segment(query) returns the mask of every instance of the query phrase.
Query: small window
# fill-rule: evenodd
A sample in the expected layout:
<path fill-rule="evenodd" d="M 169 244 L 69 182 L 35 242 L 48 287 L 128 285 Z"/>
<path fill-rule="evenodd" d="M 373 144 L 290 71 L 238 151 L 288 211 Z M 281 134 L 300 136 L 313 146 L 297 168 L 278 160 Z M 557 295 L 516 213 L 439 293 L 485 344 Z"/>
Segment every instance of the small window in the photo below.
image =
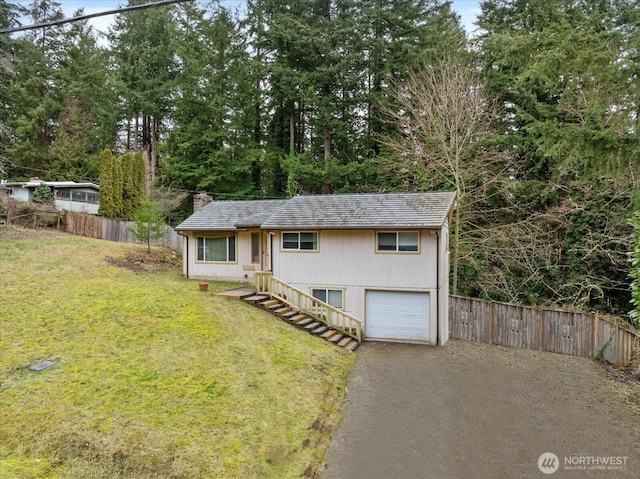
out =
<path fill-rule="evenodd" d="M 339 289 L 317 288 L 312 288 L 312 295 L 319 300 L 324 302 L 336 308 L 341 309 L 343 308 L 343 297 L 344 291 Z"/>
<path fill-rule="evenodd" d="M 282 250 L 296 250 L 317 251 L 317 232 L 285 232 L 282 236 Z"/>
<path fill-rule="evenodd" d="M 99 194 L 91 193 L 87 193 L 87 202 L 95 204 L 98 204 L 99 202 Z"/>
<path fill-rule="evenodd" d="M 214 262 L 235 262 L 236 255 L 235 246 L 235 236 L 229 236 L 227 237 L 201 237 L 197 238 L 197 261 Z"/>
<path fill-rule="evenodd" d="M 416 232 L 377 232 L 377 251 L 384 252 L 419 252 L 419 232 L 415 231 Z"/>

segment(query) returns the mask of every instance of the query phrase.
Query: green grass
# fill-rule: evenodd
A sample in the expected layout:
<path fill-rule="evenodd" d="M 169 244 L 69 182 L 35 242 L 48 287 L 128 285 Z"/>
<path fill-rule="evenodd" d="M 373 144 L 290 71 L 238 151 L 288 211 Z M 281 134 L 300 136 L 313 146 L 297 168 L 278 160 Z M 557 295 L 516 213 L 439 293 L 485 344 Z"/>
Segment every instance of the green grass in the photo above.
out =
<path fill-rule="evenodd" d="M 144 247 L 69 236 L 0 240 L 0 478 L 288 478 L 317 475 L 324 460 L 329 440 L 339 419 L 346 378 L 355 356 L 287 325 L 266 313 L 237 301 L 198 291 L 197 282 L 182 279 L 178 268 L 141 274 L 112 265 L 106 257 L 123 258 L 128 251 L 140 254 Z M 30 365 L 45 359 L 57 360 L 56 365 L 40 373 L 27 370 Z M 210 290 L 220 291 L 230 285 L 212 282 Z"/>

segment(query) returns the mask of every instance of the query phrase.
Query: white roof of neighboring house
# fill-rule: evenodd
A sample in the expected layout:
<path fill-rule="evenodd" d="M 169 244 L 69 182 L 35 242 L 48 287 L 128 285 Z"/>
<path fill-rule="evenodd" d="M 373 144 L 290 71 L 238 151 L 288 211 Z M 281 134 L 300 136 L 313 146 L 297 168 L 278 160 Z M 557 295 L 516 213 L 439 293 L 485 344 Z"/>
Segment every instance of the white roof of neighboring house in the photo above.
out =
<path fill-rule="evenodd" d="M 438 229 L 442 227 L 455 204 L 456 192 L 422 192 L 414 193 L 324 195 L 297 196 L 288 200 L 236 201 L 214 201 L 185 220 L 175 229 L 186 231 L 231 230 L 252 228 L 271 229 L 390 229 L 409 228 Z"/>
<path fill-rule="evenodd" d="M 55 188 L 88 188 L 99 189 L 99 185 L 92 183 L 88 182 L 84 183 L 79 183 L 72 181 L 53 181 L 33 180 L 28 181 L 16 182 L 4 182 L 0 183 L 0 186 L 9 187 L 35 188 L 41 185 L 43 185 Z"/>

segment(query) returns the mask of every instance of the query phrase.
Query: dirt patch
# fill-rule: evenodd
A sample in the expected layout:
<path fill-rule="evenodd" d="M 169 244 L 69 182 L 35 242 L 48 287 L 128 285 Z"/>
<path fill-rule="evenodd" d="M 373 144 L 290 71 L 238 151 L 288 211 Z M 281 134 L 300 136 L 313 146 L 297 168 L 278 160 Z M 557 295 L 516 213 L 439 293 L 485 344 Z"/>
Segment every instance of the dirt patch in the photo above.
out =
<path fill-rule="evenodd" d="M 170 270 L 178 270 L 182 263 L 180 256 L 174 251 L 168 248 L 153 248 L 150 253 L 145 250 L 137 250 L 127 251 L 124 257 L 106 257 L 105 260 L 110 264 L 117 267 L 129 270 L 137 274 L 141 275 Z"/>

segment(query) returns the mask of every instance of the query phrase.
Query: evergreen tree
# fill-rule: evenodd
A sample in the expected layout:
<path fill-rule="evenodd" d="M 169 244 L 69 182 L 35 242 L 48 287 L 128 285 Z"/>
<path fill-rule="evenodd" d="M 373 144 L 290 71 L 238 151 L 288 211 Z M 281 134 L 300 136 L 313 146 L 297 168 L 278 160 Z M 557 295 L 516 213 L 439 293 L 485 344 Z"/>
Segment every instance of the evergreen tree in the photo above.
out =
<path fill-rule="evenodd" d="M 171 7 L 159 7 L 116 16 L 115 23 L 110 33 L 113 57 L 120 75 L 119 89 L 118 93 L 123 102 L 120 118 L 126 123 L 126 151 L 142 151 L 147 173 L 146 184 L 148 190 L 155 181 L 159 164 L 159 143 L 164 124 L 169 116 L 169 103 L 174 87 L 174 81 L 177 69 L 176 56 L 172 39 L 175 33 L 171 13 Z M 144 4 L 144 0 L 129 0 L 128 5 Z"/>
<path fill-rule="evenodd" d="M 66 98 L 59 119 L 59 127 L 56 137 L 51 146 L 51 157 L 50 167 L 53 173 L 53 178 L 60 180 L 79 180 L 98 176 L 98 163 L 96 155 L 98 144 L 97 138 L 92 138 L 91 130 L 94 123 L 87 108 L 86 97 L 75 97 L 71 96 Z"/>
<path fill-rule="evenodd" d="M 141 202 L 147 195 L 145 179 L 146 178 L 145 165 L 143 158 L 142 152 L 137 152 L 133 154 L 132 162 L 133 160 L 132 169 L 132 181 L 134 191 L 133 196 L 135 199 L 134 203 L 139 205 Z"/>
<path fill-rule="evenodd" d="M 100 155 L 100 202 L 99 213 L 103 216 L 110 218 L 121 218 L 123 211 L 123 188 L 121 167 L 120 162 L 112 153 L 110 149 L 104 149 Z"/>
<path fill-rule="evenodd" d="M 502 290 L 520 291 L 526 302 L 559 302 L 567 305 L 621 311 L 629 297 L 625 285 L 628 268 L 625 259 L 626 214 L 638 185 L 638 142 L 635 109 L 637 104 L 629 94 L 637 80 L 632 73 L 634 49 L 629 47 L 638 27 L 627 23 L 620 2 L 593 0 L 546 0 L 524 1 L 491 0 L 483 3 L 478 23 L 484 32 L 478 42 L 479 57 L 492 89 L 507 110 L 503 120 L 504 144 L 509 146 L 514 157 L 512 202 L 514 215 L 508 227 L 522 244 L 537 245 L 535 251 L 527 249 L 528 265 L 522 256 L 517 267 L 512 264 L 506 281 L 513 285 Z M 495 270 L 487 263 L 485 270 L 504 271 L 507 266 L 498 255 Z M 526 225 L 528 233 L 521 229 L 517 235 L 515 225 Z"/>
<path fill-rule="evenodd" d="M 271 109 L 274 113 L 268 126 L 271 148 L 280 150 L 290 186 L 290 193 L 343 191 L 380 188 L 379 184 L 368 185 L 371 165 L 364 160 L 380 154 L 379 137 L 386 129 L 380 118 L 380 107 L 389 97 L 389 86 L 394 79 L 398 79 L 420 60 L 429 57 L 440 45 L 443 49 L 460 48 L 464 45 L 464 34 L 456 16 L 451 13 L 450 5 L 427 1 L 413 2 L 370 2 L 314 0 L 286 3 L 265 0 L 261 4 L 264 9 L 266 56 L 268 60 Z"/>
<path fill-rule="evenodd" d="M 188 3 L 180 9 L 177 50 L 182 67 L 178 77 L 180 89 L 173 102 L 175 109 L 173 117 L 175 124 L 170 136 L 169 145 L 170 154 L 167 171 L 167 183 L 179 188 L 214 191 L 219 194 L 244 196 L 249 195 L 259 195 L 260 187 L 256 172 L 261 156 L 261 149 L 256 142 L 253 122 L 250 118 L 254 108 L 253 87 L 253 80 L 245 74 L 248 57 L 240 40 L 236 22 L 228 10 L 219 6 L 208 13 Z"/>
<path fill-rule="evenodd" d="M 150 253 L 151 249 L 151 242 L 164 236 L 165 232 L 165 226 L 164 219 L 157 207 L 153 202 L 145 198 L 141 203 L 133 218 L 133 224 L 129 229 L 138 242 L 146 243 Z"/>
<path fill-rule="evenodd" d="M 122 203 L 123 207 L 121 215 L 121 219 L 131 219 L 135 214 L 139 206 L 139 199 L 137 196 L 137 189 L 134 183 L 133 170 L 133 155 L 130 153 L 125 153 L 120 160 L 122 175 L 122 182 L 123 186 L 122 191 Z"/>
<path fill-rule="evenodd" d="M 107 56 L 104 50 L 98 46 L 94 30 L 84 21 L 73 23 L 69 30 L 69 42 L 66 51 L 60 52 L 61 58 L 59 75 L 63 98 L 56 135 L 51 148 L 52 158 L 51 169 L 57 173 L 58 179 L 92 178 L 98 176 L 98 159 L 101 147 L 114 144 L 116 135 L 115 107 L 117 99 L 111 86 L 113 73 L 107 68 Z M 83 13 L 79 10 L 76 15 Z"/>
<path fill-rule="evenodd" d="M 12 103 L 10 124 L 15 130 L 15 139 L 8 152 L 16 164 L 37 170 L 49 169 L 51 157 L 50 147 L 55 136 L 55 129 L 60 109 L 60 86 L 57 76 L 60 66 L 60 52 L 65 51 L 65 36 L 66 28 L 44 28 L 26 35 L 16 45 L 16 54 L 13 64 L 15 71 L 15 80 L 11 85 L 9 93 L 13 99 Z M 63 18 L 60 3 L 53 0 L 39 0 L 32 2 L 26 12 L 32 23 L 41 23 Z"/>
<path fill-rule="evenodd" d="M 0 36 L 0 105 L 4 106 L 0 111 L 0 175 L 5 175 L 9 170 L 9 161 L 6 155 L 6 151 L 11 144 L 12 135 L 12 131 L 8 123 L 10 116 L 9 112 L 14 99 L 10 94 L 10 86 L 14 73 L 14 68 L 12 64 L 12 55 L 15 55 L 15 41 L 11 39 L 7 34 Z M 15 24 L 18 13 L 14 5 L 6 2 L 6 0 L 0 0 L 0 28 L 8 28 Z"/>
<path fill-rule="evenodd" d="M 53 191 L 50 187 L 43 184 L 41 184 L 35 188 L 33 195 L 33 202 L 40 204 L 54 204 L 54 195 Z"/>

